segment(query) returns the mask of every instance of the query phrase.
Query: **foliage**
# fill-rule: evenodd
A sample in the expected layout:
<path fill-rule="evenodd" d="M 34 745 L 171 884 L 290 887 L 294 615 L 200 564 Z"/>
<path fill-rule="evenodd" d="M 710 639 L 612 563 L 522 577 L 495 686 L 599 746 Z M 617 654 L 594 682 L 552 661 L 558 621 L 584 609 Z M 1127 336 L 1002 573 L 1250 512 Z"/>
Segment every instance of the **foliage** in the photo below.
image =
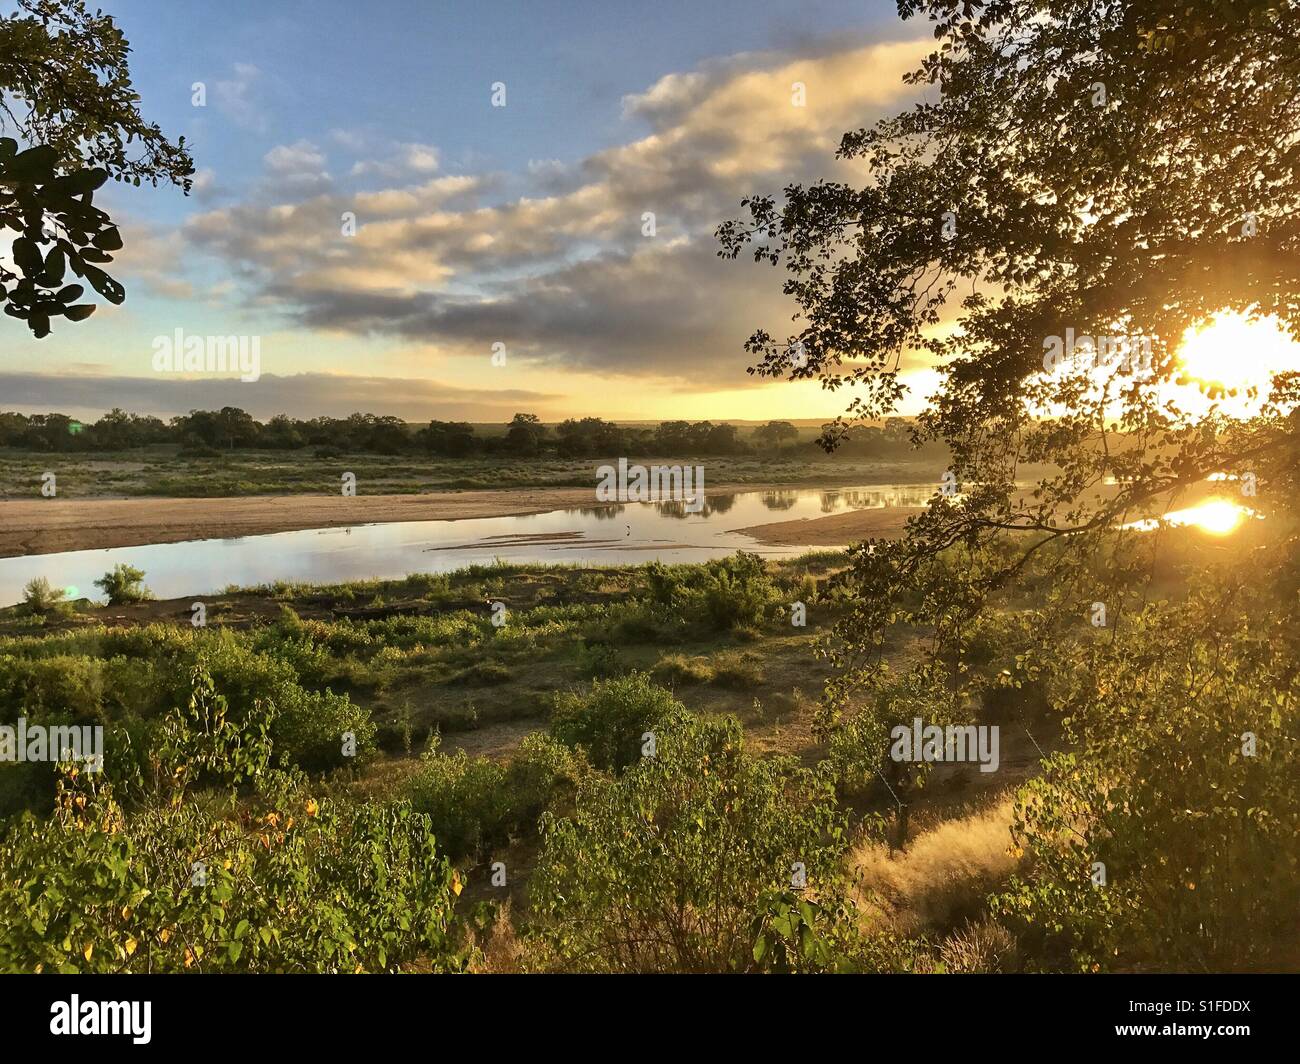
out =
<path fill-rule="evenodd" d="M 1227 575 L 1222 582 L 1205 581 L 1185 604 L 1148 606 L 1122 639 L 1102 643 L 1075 658 L 1054 679 L 1073 749 L 1050 758 L 1043 774 L 1021 793 L 1014 832 L 1028 859 L 1028 869 L 999 899 L 998 908 L 1046 959 L 1085 969 L 1158 965 L 1184 970 L 1240 970 L 1280 965 L 1295 952 L 1294 913 L 1300 905 L 1300 684 L 1295 673 L 1298 628 L 1293 607 L 1278 610 Z"/>
<path fill-rule="evenodd" d="M 93 204 L 93 194 L 109 177 L 139 185 L 142 180 L 180 183 L 188 193 L 194 166 L 182 139 L 171 145 L 157 125 L 143 121 L 127 67 L 128 43 L 111 18 L 98 12 L 91 16 L 82 0 L 17 0 L 20 13 L 0 18 L 0 89 L 5 101 L 3 112 L 26 147 L 25 151 L 14 137 L 0 137 L 0 226 L 19 232 L 12 246 L 12 261 L 19 274 L 0 265 L 0 301 L 9 315 L 25 320 L 37 339 L 49 334 L 52 316 L 84 321 L 95 305 L 77 302 L 85 292 L 81 284 L 63 284 L 68 267 L 111 303 L 122 303 L 125 289 L 102 269 L 124 245 L 112 218 Z"/>
<path fill-rule="evenodd" d="M 739 725 L 733 720 L 703 720 L 681 715 L 660 728 L 656 752 L 616 777 L 593 776 L 581 782 L 571 818 L 543 817 L 544 846 L 531 888 L 540 938 L 554 966 L 580 971 L 657 972 L 751 971 L 755 969 L 755 920 L 769 919 L 768 893 L 790 889 L 795 864 L 805 868 L 809 895 L 827 913 L 836 911 L 837 867 L 844 848 L 843 821 L 832 797 L 813 775 L 785 760 L 761 760 L 744 753 Z M 826 964 L 820 951 L 811 951 L 809 963 Z"/>
<path fill-rule="evenodd" d="M 125 563 L 120 563 L 103 577 L 94 581 L 95 586 L 101 589 L 107 597 L 110 605 L 118 605 L 143 601 L 152 597 L 143 584 L 144 571 Z"/>
<path fill-rule="evenodd" d="M 27 611 L 34 615 L 44 615 L 55 612 L 66 612 L 70 604 L 66 602 L 63 589 L 53 587 L 46 577 L 37 577 L 28 582 L 24 588 L 23 604 Z"/>
<path fill-rule="evenodd" d="M 719 631 L 760 623 L 776 595 L 761 557 L 741 550 L 733 556 L 693 566 L 668 566 L 655 562 L 645 567 L 646 589 L 649 600 L 668 609 L 687 622 L 701 623 Z"/>
<path fill-rule="evenodd" d="M 312 795 L 301 778 L 267 769 L 271 752 L 264 720 L 235 726 L 203 670 L 196 670 L 188 709 L 170 716 L 163 741 L 151 752 L 160 769 L 125 805 L 109 780 L 69 762 L 61 766 L 55 812 L 47 821 L 25 813 L 0 831 L 0 972 L 177 972 L 181 971 L 340 972 L 393 970 L 417 959 L 437 970 L 460 970 L 466 961 L 449 928 L 459 880 L 436 848 L 428 820 L 403 803 L 347 805 Z M 204 793 L 195 789 L 203 783 L 244 784 L 248 792 Z"/>
<path fill-rule="evenodd" d="M 443 849 L 453 859 L 477 855 L 535 831 L 539 814 L 553 802 L 560 787 L 573 784 L 584 772 L 584 761 L 570 749 L 541 734 L 529 736 L 506 765 L 483 757 L 471 758 L 462 750 L 451 756 L 438 750 L 437 740 L 423 758 L 420 771 L 410 783 L 410 799 L 414 809 L 428 816 Z"/>
<path fill-rule="evenodd" d="M 685 709 L 668 691 L 652 682 L 645 673 L 634 672 L 622 677 L 595 681 L 587 690 L 562 693 L 556 697 L 550 724 L 551 734 L 562 743 L 583 749 L 596 767 L 617 772 L 640 759 L 644 735 Z"/>

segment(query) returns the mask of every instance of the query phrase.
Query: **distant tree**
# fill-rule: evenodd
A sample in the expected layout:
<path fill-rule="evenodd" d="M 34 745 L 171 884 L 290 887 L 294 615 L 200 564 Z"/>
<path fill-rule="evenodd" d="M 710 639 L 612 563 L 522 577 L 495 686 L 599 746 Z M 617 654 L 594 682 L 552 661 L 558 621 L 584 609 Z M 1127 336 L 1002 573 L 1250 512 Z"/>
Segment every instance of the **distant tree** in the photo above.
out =
<path fill-rule="evenodd" d="M 473 452 L 477 444 L 473 425 L 463 422 L 448 422 L 433 420 L 419 435 L 426 450 L 431 453 L 446 457 L 463 457 Z"/>
<path fill-rule="evenodd" d="M 261 445 L 268 448 L 280 450 L 288 450 L 302 447 L 306 442 L 294 419 L 285 414 L 278 414 L 273 416 L 262 429 L 260 441 Z"/>
<path fill-rule="evenodd" d="M 252 446 L 257 440 L 260 432 L 260 426 L 251 415 L 239 408 L 231 407 L 223 407 L 214 417 L 214 428 L 218 442 L 228 448 Z"/>
<path fill-rule="evenodd" d="M 562 455 L 577 456 L 610 455 L 621 452 L 624 448 L 625 435 L 618 425 L 597 417 L 587 417 L 580 419 L 567 419 L 558 426 L 556 430 L 559 451 Z"/>
<path fill-rule="evenodd" d="M 702 448 L 705 453 L 720 455 L 727 455 L 743 453 L 746 445 L 741 441 L 737 427 L 730 424 L 710 425 L 702 443 Z"/>
<path fill-rule="evenodd" d="M 535 414 L 516 413 L 506 429 L 506 448 L 510 453 L 522 456 L 534 456 L 539 453 L 547 431 Z"/>
<path fill-rule="evenodd" d="M 784 421 L 773 421 L 757 429 L 754 434 L 756 440 L 765 446 L 778 449 L 788 442 L 795 442 L 798 438 L 798 431 L 791 423 Z"/>
<path fill-rule="evenodd" d="M 101 268 L 124 244 L 110 215 L 93 205 L 94 192 L 109 178 L 134 184 L 168 182 L 190 189 L 193 163 L 182 138 L 172 145 L 157 125 L 143 121 L 127 65 L 128 43 L 109 15 L 90 14 L 82 0 L 17 0 L 18 12 L 0 19 L 0 130 L 17 136 L 0 136 L 0 228 L 17 231 L 10 256 L 13 268 L 0 263 L 0 303 L 8 315 L 24 320 L 36 338 L 48 335 L 53 316 L 80 321 L 92 314 L 95 305 L 77 302 L 85 294 L 82 284 L 64 284 L 68 267 L 110 303 L 122 303 L 125 289 Z"/>

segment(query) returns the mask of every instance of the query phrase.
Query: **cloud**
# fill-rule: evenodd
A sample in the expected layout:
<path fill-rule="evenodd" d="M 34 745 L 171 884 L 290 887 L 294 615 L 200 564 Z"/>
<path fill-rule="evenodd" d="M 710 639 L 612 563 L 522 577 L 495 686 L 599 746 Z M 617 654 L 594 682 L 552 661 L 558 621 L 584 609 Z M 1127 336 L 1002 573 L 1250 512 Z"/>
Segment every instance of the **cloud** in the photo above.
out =
<path fill-rule="evenodd" d="M 269 189 L 279 198 L 294 195 L 307 195 L 324 193 L 332 187 L 332 179 L 326 168 L 326 157 L 315 144 L 303 138 L 293 144 L 276 146 L 266 153 L 263 159 L 266 168 Z"/>
<path fill-rule="evenodd" d="M 280 308 L 300 325 L 368 336 L 394 336 L 480 353 L 499 339 L 524 358 L 550 366 L 641 377 L 672 377 L 688 385 L 734 384 L 748 361 L 741 344 L 756 326 L 781 331 L 793 308 L 781 295 L 781 275 L 767 267 L 719 261 L 713 231 L 720 222 L 739 213 L 740 198 L 794 181 L 855 177 L 853 165 L 832 158 L 843 133 L 896 110 L 914 96 L 900 79 L 929 50 L 929 42 L 916 40 L 839 48 L 800 56 L 783 53 L 738 56 L 667 76 L 622 102 L 628 140 L 571 163 L 543 159 L 512 179 L 520 193 L 487 204 L 484 193 L 503 187 L 494 175 L 450 175 L 353 194 L 321 185 L 275 206 L 249 203 L 197 216 L 186 227 L 186 240 L 233 263 L 255 288 L 254 299 Z M 437 151 L 424 145 L 403 145 L 382 162 L 359 163 L 361 173 L 400 178 L 437 168 Z M 302 143 L 268 152 L 267 165 L 296 173 L 323 173 L 323 159 L 312 145 Z M 358 215 L 356 236 L 341 235 L 339 217 L 349 209 Z M 645 212 L 655 216 L 655 236 L 642 236 Z"/>
<path fill-rule="evenodd" d="M 217 81 L 214 86 L 214 101 L 218 109 L 236 125 L 261 133 L 265 132 L 268 127 L 268 118 L 266 109 L 254 100 L 254 85 L 261 79 L 261 72 L 255 65 L 241 62 L 234 64 L 232 78 Z"/>
<path fill-rule="evenodd" d="M 419 143 L 400 143 L 395 146 L 389 158 L 382 160 L 362 160 L 354 164 L 351 170 L 352 176 L 376 175 L 393 180 L 425 176 L 436 172 L 440 165 L 440 153 L 436 147 Z"/>
<path fill-rule="evenodd" d="M 194 298 L 195 288 L 185 275 L 187 246 L 180 232 L 175 229 L 164 231 L 151 224 L 135 218 L 120 218 L 119 223 L 124 232 L 124 247 L 114 254 L 114 262 L 106 266 L 109 273 L 127 285 L 129 293 L 133 283 L 140 283 L 152 294 L 178 300 Z"/>
<path fill-rule="evenodd" d="M 415 422 L 433 419 L 484 421 L 507 420 L 518 410 L 535 408 L 557 398 L 552 394 L 527 390 L 460 388 L 425 379 L 311 373 L 285 376 L 265 374 L 254 384 L 232 379 L 171 379 L 164 377 L 138 377 L 0 372 L 0 387 L 5 409 L 34 413 L 59 411 L 75 416 L 95 417 L 113 407 L 166 418 L 196 409 L 219 409 L 225 405 L 240 407 L 261 420 L 282 412 L 299 417 L 328 416 L 343 417 L 355 412 L 371 412 L 401 417 Z"/>

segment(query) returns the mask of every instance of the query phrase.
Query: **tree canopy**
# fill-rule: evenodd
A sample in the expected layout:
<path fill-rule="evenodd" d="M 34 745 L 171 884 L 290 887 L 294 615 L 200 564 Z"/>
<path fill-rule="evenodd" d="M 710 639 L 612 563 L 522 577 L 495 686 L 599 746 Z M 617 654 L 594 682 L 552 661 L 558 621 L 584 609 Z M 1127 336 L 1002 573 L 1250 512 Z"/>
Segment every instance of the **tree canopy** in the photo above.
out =
<path fill-rule="evenodd" d="M 182 136 L 173 145 L 157 125 L 143 120 L 128 68 L 129 44 L 110 16 L 89 12 L 82 0 L 18 0 L 18 13 L 0 20 L 0 207 L 0 227 L 18 232 L 11 245 L 14 271 L 0 265 L 0 302 L 8 315 L 24 320 L 37 338 L 49 335 L 53 316 L 80 322 L 93 312 L 94 304 L 81 302 L 84 285 L 64 283 L 68 268 L 110 303 L 122 303 L 126 291 L 103 268 L 124 243 L 109 215 L 93 203 L 95 193 L 109 178 L 139 186 L 142 182 L 179 184 L 188 194 L 194 167 Z"/>

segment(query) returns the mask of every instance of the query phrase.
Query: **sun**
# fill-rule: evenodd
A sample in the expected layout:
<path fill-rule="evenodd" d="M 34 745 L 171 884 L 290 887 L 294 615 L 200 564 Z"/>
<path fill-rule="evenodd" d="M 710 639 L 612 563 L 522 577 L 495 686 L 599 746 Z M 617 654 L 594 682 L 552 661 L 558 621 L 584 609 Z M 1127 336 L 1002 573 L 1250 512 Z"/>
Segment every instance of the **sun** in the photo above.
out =
<path fill-rule="evenodd" d="M 1158 517 L 1146 518 L 1131 522 L 1123 527 L 1140 531 L 1152 531 L 1164 525 L 1175 527 L 1192 527 L 1215 536 L 1223 536 L 1232 532 L 1247 518 L 1260 518 L 1256 512 L 1229 499 L 1215 497 L 1203 501 L 1191 507 L 1166 513 Z"/>
<path fill-rule="evenodd" d="M 1285 332 L 1274 316 L 1252 319 L 1236 313 L 1225 312 L 1217 315 L 1210 324 L 1199 329 L 1187 329 L 1176 353 L 1179 375 L 1175 387 L 1180 405 L 1186 406 L 1189 395 L 1201 395 L 1205 401 L 1218 401 L 1227 413 L 1247 417 L 1260 406 L 1270 390 L 1272 373 L 1300 369 L 1300 345 Z"/>
<path fill-rule="evenodd" d="M 1167 518 L 1171 524 L 1191 525 L 1213 535 L 1226 535 L 1235 529 L 1249 512 L 1246 508 L 1228 500 L 1215 498 L 1204 502 L 1191 508 L 1168 515 Z"/>

